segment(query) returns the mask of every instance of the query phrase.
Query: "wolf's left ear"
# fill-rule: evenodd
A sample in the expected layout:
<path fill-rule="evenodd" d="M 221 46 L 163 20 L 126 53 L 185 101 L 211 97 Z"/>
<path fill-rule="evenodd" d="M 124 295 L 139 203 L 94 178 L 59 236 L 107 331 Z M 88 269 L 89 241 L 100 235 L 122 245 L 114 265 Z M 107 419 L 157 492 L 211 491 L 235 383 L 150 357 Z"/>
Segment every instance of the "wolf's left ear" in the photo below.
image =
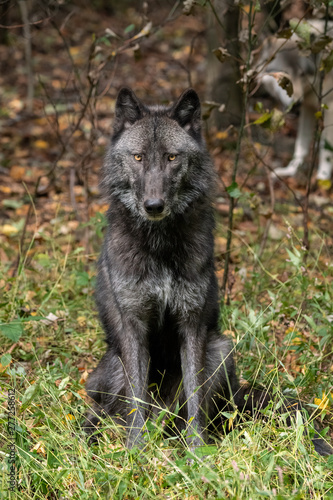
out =
<path fill-rule="evenodd" d="M 200 102 L 199 98 L 197 94 L 194 90 L 190 88 L 183 92 L 176 103 L 173 106 L 170 113 L 170 117 L 178 122 L 180 126 L 186 130 L 186 131 L 194 133 L 194 135 L 200 134 L 201 130 L 201 115 Z"/>

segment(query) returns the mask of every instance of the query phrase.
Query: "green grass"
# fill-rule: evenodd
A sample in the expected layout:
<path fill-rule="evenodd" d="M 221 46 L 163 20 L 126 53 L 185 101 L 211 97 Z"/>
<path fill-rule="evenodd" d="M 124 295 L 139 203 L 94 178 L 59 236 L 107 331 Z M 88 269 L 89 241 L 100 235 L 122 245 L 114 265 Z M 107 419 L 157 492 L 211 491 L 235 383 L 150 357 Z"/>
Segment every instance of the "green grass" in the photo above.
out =
<path fill-rule="evenodd" d="M 276 396 L 275 403 L 267 409 L 264 421 L 249 420 L 235 425 L 232 414 L 225 425 L 234 430 L 194 454 L 178 438 L 166 439 L 162 432 L 163 418 L 149 424 L 145 450 L 127 450 L 124 445 L 124 429 L 108 419 L 102 422 L 103 433 L 98 445 L 88 445 L 80 427 L 89 405 L 84 392 L 84 382 L 88 373 L 97 363 L 104 351 L 103 334 L 97 318 L 93 299 L 95 264 L 100 237 L 92 236 L 93 253 L 86 255 L 84 249 L 76 244 L 72 234 L 59 237 L 56 229 L 65 222 L 59 220 L 58 225 L 44 234 L 42 242 L 32 240 L 29 250 L 22 257 L 16 278 L 9 277 L 19 235 L 4 238 L 0 244 L 7 257 L 0 269 L 1 304 L 0 315 L 0 330 L 2 350 L 1 365 L 1 498 L 47 499 L 147 499 L 151 498 L 180 499 L 244 499 L 273 498 L 284 499 L 333 499 L 333 457 L 321 457 L 316 454 L 305 428 L 310 432 L 315 415 L 328 440 L 332 439 L 332 422 L 333 268 L 326 257 L 325 241 L 320 235 L 316 236 L 317 248 L 305 265 L 297 235 L 291 233 L 282 244 L 270 242 L 260 263 L 256 261 L 257 243 L 240 246 L 234 270 L 238 282 L 231 303 L 221 310 L 221 329 L 233 337 L 238 371 L 241 379 L 266 384 Z M 14 493 L 8 492 L 6 455 L 9 442 L 6 410 L 8 388 L 15 387 L 17 419 L 16 440 L 18 490 Z M 299 414 L 290 427 L 285 424 L 286 416 L 277 412 L 281 394 L 298 397 L 309 403 L 307 417 Z M 328 395 L 326 408 L 317 408 L 326 405 L 322 395 Z M 96 227 L 95 218 L 89 227 Z"/>

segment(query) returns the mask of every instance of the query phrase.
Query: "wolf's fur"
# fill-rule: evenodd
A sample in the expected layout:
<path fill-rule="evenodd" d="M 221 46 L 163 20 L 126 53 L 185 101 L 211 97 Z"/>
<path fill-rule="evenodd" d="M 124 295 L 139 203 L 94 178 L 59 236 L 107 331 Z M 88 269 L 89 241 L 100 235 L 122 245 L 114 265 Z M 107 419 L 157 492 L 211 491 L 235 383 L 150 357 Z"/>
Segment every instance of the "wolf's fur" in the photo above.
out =
<path fill-rule="evenodd" d="M 113 137 L 103 168 L 103 188 L 110 202 L 107 231 L 100 259 L 96 297 L 100 318 L 106 333 L 107 352 L 87 381 L 87 392 L 94 399 L 96 413 L 88 416 L 86 427 L 93 429 L 103 411 L 114 417 L 118 415 L 126 422 L 128 447 L 140 443 L 146 419 L 158 407 L 167 407 L 172 411 L 179 404 L 177 427 L 186 428 L 191 446 L 197 446 L 204 440 L 207 421 L 218 427 L 221 422 L 221 409 L 235 404 L 251 410 L 251 397 L 245 404 L 244 389 L 240 387 L 236 376 L 231 341 L 221 334 L 218 325 L 219 310 L 217 281 L 214 270 L 213 241 L 214 216 L 212 206 L 215 178 L 213 166 L 201 135 L 200 124 L 200 104 L 197 94 L 191 89 L 184 92 L 172 107 L 146 107 L 130 89 L 124 88 L 118 95 Z M 258 406 L 267 404 L 268 397 L 261 391 L 253 392 Z"/>
<path fill-rule="evenodd" d="M 299 101 L 301 105 L 298 130 L 293 157 L 288 166 L 275 169 L 275 173 L 279 176 L 293 176 L 308 158 L 310 148 L 313 138 L 316 118 L 315 113 L 319 111 L 320 69 L 321 60 L 319 55 L 310 55 L 301 51 L 298 46 L 300 38 L 294 33 L 289 40 L 274 37 L 270 37 L 265 41 L 258 66 L 259 79 L 269 93 L 286 107 L 290 106 L 294 103 Z M 331 71 L 325 75 L 322 93 L 324 97 L 323 102 L 327 108 L 324 112 L 324 129 L 322 134 L 319 155 L 318 168 L 316 176 L 318 180 L 331 180 L 333 168 L 333 154 L 331 150 L 333 143 L 333 72 Z M 316 40 L 324 33 L 324 21 L 317 20 L 303 21 Z M 281 73 L 285 73 L 290 79 L 293 85 L 293 94 L 291 98 L 287 93 L 278 83 L 277 76 Z M 333 36 L 333 24 L 331 21 L 326 29 L 329 36 Z"/>

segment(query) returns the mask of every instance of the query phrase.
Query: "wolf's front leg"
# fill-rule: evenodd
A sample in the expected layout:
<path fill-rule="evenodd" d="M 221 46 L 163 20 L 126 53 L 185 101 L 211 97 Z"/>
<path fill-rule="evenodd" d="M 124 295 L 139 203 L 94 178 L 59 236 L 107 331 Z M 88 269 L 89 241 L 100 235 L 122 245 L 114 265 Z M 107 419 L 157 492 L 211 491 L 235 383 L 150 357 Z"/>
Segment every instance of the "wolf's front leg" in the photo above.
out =
<path fill-rule="evenodd" d="M 121 358 L 123 365 L 125 376 L 125 388 L 127 403 L 127 414 L 126 418 L 127 424 L 127 446 L 130 448 L 135 445 L 139 445 L 142 440 L 143 433 L 143 429 L 147 416 L 147 394 L 149 371 L 149 352 L 146 343 L 146 333 L 144 329 L 140 331 L 132 325 L 127 324 L 123 333 L 121 350 L 122 348 Z"/>
<path fill-rule="evenodd" d="M 187 432 L 189 445 L 193 449 L 200 445 L 204 444 L 205 424 L 205 409 L 203 406 L 205 401 L 204 386 L 206 347 L 206 331 L 205 327 L 194 325 L 186 325 L 182 330 L 181 359 L 184 390 L 187 406 L 187 413 L 188 427 Z"/>

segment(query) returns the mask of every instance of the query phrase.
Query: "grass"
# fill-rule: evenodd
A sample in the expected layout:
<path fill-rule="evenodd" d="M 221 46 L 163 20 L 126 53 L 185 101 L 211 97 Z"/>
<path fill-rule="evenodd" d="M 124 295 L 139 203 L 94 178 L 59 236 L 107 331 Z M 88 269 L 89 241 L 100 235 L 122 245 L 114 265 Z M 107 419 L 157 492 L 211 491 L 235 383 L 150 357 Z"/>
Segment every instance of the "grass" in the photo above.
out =
<path fill-rule="evenodd" d="M 91 243 L 92 253 L 87 256 L 83 247 L 77 246 L 73 232 L 60 236 L 60 228 L 67 223 L 60 218 L 57 223 L 31 243 L 28 251 L 23 254 L 16 278 L 8 278 L 20 233 L 4 238 L 0 244 L 7 258 L 0 268 L 1 305 L 0 325 L 3 353 L 0 359 L 1 401 L 1 498 L 47 499 L 147 499 L 151 498 L 172 499 L 245 499 L 272 498 L 281 499 L 333 499 L 333 457 L 321 457 L 315 453 L 309 436 L 315 415 L 328 441 L 332 438 L 332 400 L 333 372 L 332 368 L 333 272 L 323 236 L 313 235 L 314 255 L 308 255 L 306 264 L 297 234 L 286 226 L 286 237 L 282 244 L 270 241 L 260 263 L 255 258 L 259 243 L 240 244 L 235 254 L 234 272 L 236 283 L 231 304 L 221 309 L 221 326 L 234 340 L 238 371 L 241 379 L 266 384 L 276 396 L 275 403 L 266 409 L 264 422 L 249 420 L 235 425 L 234 415 L 228 415 L 226 427 L 234 430 L 194 454 L 178 439 L 163 436 L 163 418 L 147 424 L 149 432 L 144 453 L 137 449 L 127 450 L 124 445 L 124 429 L 108 420 L 103 421 L 102 437 L 97 445 L 88 445 L 80 427 L 89 406 L 84 390 L 85 380 L 104 352 L 103 334 L 96 315 L 93 296 L 96 258 L 101 236 L 100 225 L 98 229 L 99 236 L 92 234 Z M 6 410 L 8 388 L 16 388 L 16 440 L 17 490 L 13 493 L 8 491 L 7 456 L 10 437 L 7 431 L 8 418 Z M 286 416 L 277 413 L 281 394 L 299 397 L 309 403 L 307 416 L 299 414 L 290 427 L 286 426 Z M 96 228 L 96 218 L 90 222 L 89 229 Z"/>

